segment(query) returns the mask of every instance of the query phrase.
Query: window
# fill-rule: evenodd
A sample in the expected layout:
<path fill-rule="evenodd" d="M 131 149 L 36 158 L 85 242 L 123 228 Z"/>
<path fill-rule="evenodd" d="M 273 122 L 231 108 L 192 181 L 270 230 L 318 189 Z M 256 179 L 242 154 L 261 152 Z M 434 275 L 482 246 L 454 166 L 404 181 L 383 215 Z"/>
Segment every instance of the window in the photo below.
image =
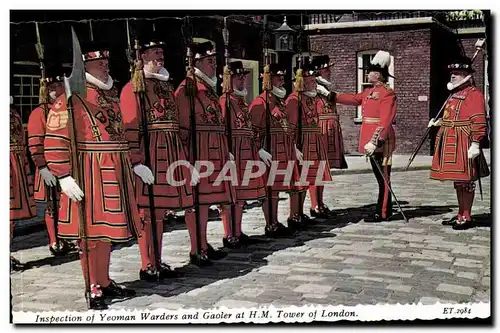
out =
<path fill-rule="evenodd" d="M 31 111 L 39 105 L 39 93 L 40 75 L 39 64 L 31 61 L 17 61 L 12 64 L 14 65 L 12 71 L 13 72 L 11 85 L 12 89 L 11 93 L 13 97 L 13 105 L 20 114 L 23 124 L 27 124 Z"/>
<path fill-rule="evenodd" d="M 379 51 L 377 50 L 368 51 L 358 52 L 357 63 L 358 71 L 357 80 L 358 84 L 357 88 L 357 92 L 360 93 L 368 87 L 372 85 L 367 81 L 368 71 L 359 68 L 367 67 L 375 55 Z M 362 121 L 361 106 L 359 106 L 356 112 L 355 123 L 361 123 Z M 389 73 L 394 74 L 394 58 L 391 54 L 391 63 L 389 67 Z M 388 79 L 388 83 L 391 88 L 394 89 L 394 79 L 390 77 Z"/>
<path fill-rule="evenodd" d="M 293 79 L 295 76 L 294 70 L 297 66 L 298 68 L 298 59 L 299 55 L 298 53 L 292 56 L 292 69 L 291 78 Z M 303 58 L 303 61 L 312 57 L 320 55 L 319 53 L 313 52 L 302 52 L 301 54 Z"/>
<path fill-rule="evenodd" d="M 27 124 L 31 111 L 36 108 L 39 104 L 39 86 L 40 76 L 35 75 L 21 74 L 14 74 L 13 82 L 14 90 L 13 94 L 14 104 L 15 107 L 18 111 L 20 113 L 23 124 Z"/>

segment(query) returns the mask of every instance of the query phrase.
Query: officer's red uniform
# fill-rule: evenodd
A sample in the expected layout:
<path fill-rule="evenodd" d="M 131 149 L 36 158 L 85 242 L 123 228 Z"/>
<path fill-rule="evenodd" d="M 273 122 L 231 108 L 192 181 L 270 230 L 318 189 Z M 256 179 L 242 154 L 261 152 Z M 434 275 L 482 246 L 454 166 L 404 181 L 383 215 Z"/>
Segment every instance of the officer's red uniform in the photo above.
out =
<path fill-rule="evenodd" d="M 162 254 L 163 224 L 163 219 L 167 212 L 187 210 L 193 206 L 191 182 L 191 175 L 187 166 L 181 166 L 169 169 L 175 162 L 187 160 L 184 148 L 179 133 L 179 111 L 169 73 L 164 67 L 159 73 L 150 73 L 145 70 L 145 81 L 144 106 L 145 110 L 141 110 L 140 94 L 135 93 L 132 81 L 128 82 L 123 88 L 120 98 L 120 106 L 130 147 L 132 165 L 146 164 L 146 155 L 145 150 L 149 149 L 150 165 L 154 176 L 153 193 L 155 210 L 157 245 L 160 258 Z M 147 228 L 151 228 L 150 200 L 149 185 L 144 183 L 140 177 L 136 176 L 135 180 L 136 196 L 141 215 L 144 217 Z M 141 54 L 147 50 L 154 52 L 162 52 L 164 45 L 154 37 L 148 36 L 150 41 L 142 45 Z M 172 277 L 177 275 L 165 264 L 161 264 L 160 270 L 162 275 Z M 140 278 L 147 279 L 148 275 L 143 273 L 151 263 L 153 270 L 157 269 L 155 262 L 149 263 L 144 259 Z M 149 257 L 154 258 L 152 233 L 148 230 Z M 145 136 L 143 132 L 143 121 L 147 122 L 147 129 L 149 137 L 149 147 L 145 147 Z M 184 179 L 184 185 L 172 186 L 173 182 L 182 182 Z M 187 214 L 186 219 L 192 218 L 192 214 Z M 163 53 L 154 56 L 163 57 Z"/>
<path fill-rule="evenodd" d="M 10 104 L 10 238 L 12 242 L 15 221 L 32 218 L 36 216 L 36 205 L 33 196 L 33 187 L 28 184 L 28 176 L 30 172 L 27 161 L 25 139 L 21 117 L 16 109 Z M 21 268 L 22 266 L 19 262 L 11 256 L 11 265 L 13 269 Z"/>
<path fill-rule="evenodd" d="M 255 144 L 260 148 L 268 149 L 276 166 L 277 171 L 274 180 L 270 185 L 268 184 L 270 168 L 266 168 L 265 180 L 266 190 L 270 190 L 271 206 L 267 201 L 267 197 L 262 206 L 266 221 L 266 225 L 265 232 L 266 236 L 273 238 L 290 236 L 293 232 L 278 221 L 278 201 L 280 192 L 285 192 L 291 194 L 299 190 L 304 191 L 301 187 L 296 185 L 300 178 L 300 171 L 298 167 L 297 158 L 295 148 L 295 133 L 288 120 L 285 110 L 285 97 L 286 91 L 282 88 L 273 87 L 272 91 L 262 93 L 251 102 L 249 109 L 256 139 Z M 270 75 L 283 77 L 287 72 L 276 64 L 269 64 Z M 268 145 L 266 117 L 268 111 L 270 140 Z M 288 169 L 289 171 L 289 181 L 286 181 L 285 175 L 280 173 Z M 267 109 L 266 102 L 269 107 L 269 111 L 265 110 Z"/>
<path fill-rule="evenodd" d="M 384 180 L 385 177 L 390 186 L 390 180 L 392 160 L 392 155 L 396 146 L 396 136 L 392 124 L 396 116 L 396 95 L 392 89 L 386 84 L 379 81 L 372 86 L 357 94 L 337 94 L 336 99 L 337 103 L 355 106 L 362 106 L 362 121 L 359 140 L 359 152 L 365 153 L 365 145 L 370 142 L 377 147 L 370 161 L 372 165 L 372 169 L 377 179 L 379 186 L 379 193 L 375 215 L 373 217 L 373 222 L 390 219 L 392 212 L 392 200 L 390 191 Z M 371 64 L 367 69 L 371 72 L 380 72 L 386 80 L 390 74 L 388 72 L 388 63 L 383 65 Z M 384 173 L 384 179 L 374 163 L 374 160 L 378 163 Z"/>
<path fill-rule="evenodd" d="M 79 245 L 82 250 L 80 258 L 84 275 L 88 274 L 90 279 L 91 301 L 91 308 L 101 309 L 106 308 L 102 297 L 126 296 L 136 294 L 131 290 L 122 288 L 109 278 L 109 268 L 112 242 L 119 243 L 127 242 L 134 237 L 141 239 L 144 232 L 144 227 L 139 215 L 134 193 L 132 167 L 117 92 L 111 82 L 99 84 L 111 86 L 103 88 L 97 85 L 100 81 L 87 73 L 87 90 L 85 98 L 77 94 L 72 96 L 73 110 L 68 110 L 65 94 L 61 95 L 53 104 L 47 117 L 44 154 L 49 168 L 60 181 L 69 176 L 74 177 L 71 156 L 72 144 L 76 145 L 78 153 L 78 162 L 80 184 L 77 184 L 85 195 L 80 203 L 71 199 L 65 193 L 61 193 L 60 202 L 58 234 L 59 238 L 79 240 Z M 110 52 L 93 43 L 84 46 L 84 61 L 107 61 Z M 88 250 L 82 240 L 80 214 L 81 205 L 84 205 L 84 215 Z M 69 111 L 72 112 L 76 142 L 71 142 Z M 89 267 L 87 273 L 87 258 Z"/>
<path fill-rule="evenodd" d="M 294 91 L 287 99 L 286 104 L 286 113 L 291 124 L 295 130 L 295 141 L 299 150 L 303 153 L 303 157 L 304 163 L 308 163 L 309 167 L 305 179 L 310 185 L 317 186 L 317 180 L 324 182 L 332 181 L 327 153 L 327 146 L 319 124 L 319 97 L 314 89 L 313 96 L 309 96 L 307 92 Z M 290 210 L 294 212 L 292 219 L 289 219 L 289 224 L 293 224 L 300 228 L 304 227 L 309 219 L 303 212 L 303 207 L 306 196 L 300 193 L 291 197 L 290 204 Z M 307 63 L 303 65 L 303 76 L 305 77 L 314 75 L 311 65 Z M 304 165 L 299 165 L 301 172 L 304 172 Z M 300 115 L 299 106 L 300 104 L 302 119 L 299 119 Z"/>
<path fill-rule="evenodd" d="M 258 167 L 249 163 L 259 161 L 258 146 L 255 141 L 250 112 L 244 96 L 238 96 L 233 92 L 228 103 L 226 93 L 220 97 L 220 102 L 223 118 L 228 131 L 232 136 L 227 138 L 232 141 L 232 153 L 235 159 L 237 180 L 235 186 L 236 196 L 234 230 L 232 230 L 232 220 L 231 209 L 224 209 L 222 213 L 225 235 L 223 242 L 226 247 L 239 247 L 239 243 L 244 244 L 248 241 L 248 237 L 242 233 L 241 227 L 243 211 L 243 206 L 245 201 L 255 201 L 264 199 L 266 194 L 265 187 L 265 180 L 262 176 L 256 177 L 244 177 L 246 174 L 257 173 Z M 228 64 L 231 71 L 231 78 L 235 75 L 247 75 L 249 71 L 244 70 L 242 63 L 239 61 Z M 248 184 L 244 183 L 245 178 Z M 229 103 L 229 109 L 226 107 Z"/>
<path fill-rule="evenodd" d="M 344 146 L 342 132 L 334 98 L 331 98 L 335 95 L 330 90 L 332 84 L 327 79 L 330 72 L 329 68 L 334 64 L 330 62 L 329 55 L 321 55 L 313 58 L 311 65 L 316 74 L 318 96 L 317 101 L 318 105 L 317 108 L 319 116 L 319 124 L 324 139 L 323 141 L 326 146 L 328 160 L 330 168 L 343 169 L 347 168 L 347 164 L 344 155 Z M 324 186 L 311 185 L 309 189 L 311 201 L 311 208 L 310 210 L 311 216 L 323 218 L 327 218 L 333 215 L 329 208 L 324 203 L 323 198 Z M 321 75 L 325 73 L 326 79 Z"/>
<path fill-rule="evenodd" d="M 473 86 L 469 80 L 453 90 L 452 95 L 445 107 L 443 116 L 440 122 L 440 128 L 437 134 L 433 159 L 430 174 L 431 179 L 446 181 L 453 181 L 456 190 L 459 207 L 457 217 L 444 224 L 460 223 L 453 228 L 457 229 L 468 228 L 471 224 L 471 213 L 475 192 L 475 181 L 480 177 L 485 177 L 489 175 L 489 169 L 482 151 L 473 159 L 469 158 L 468 149 L 475 144 L 479 149 L 479 143 L 486 134 L 487 129 L 484 96 L 479 89 Z M 465 58 L 448 67 L 450 71 L 460 70 L 469 74 L 473 73 L 470 59 Z"/>
<path fill-rule="evenodd" d="M 46 120 L 48 113 L 52 106 L 49 102 L 50 96 L 41 96 L 48 101 L 40 105 L 31 112 L 28 122 L 28 145 L 31 155 L 36 167 L 34 183 L 34 197 L 35 201 L 45 205 L 45 221 L 49 238 L 49 249 L 53 255 L 62 255 L 74 249 L 74 245 L 64 240 L 57 241 L 57 231 L 56 226 L 57 222 L 58 209 L 54 209 L 54 205 L 58 205 L 60 190 L 58 186 L 47 186 L 40 172 L 41 169 L 48 168 L 44 154 L 44 143 L 46 128 Z M 48 87 L 54 84 L 63 84 L 63 68 L 57 65 L 47 66 L 46 72 L 45 83 Z M 57 88 L 54 92 L 57 92 Z"/>
<path fill-rule="evenodd" d="M 196 77 L 196 95 L 193 99 L 196 127 L 195 133 L 196 137 L 196 152 L 192 148 L 192 138 L 193 130 L 190 123 L 191 107 L 191 97 L 186 95 L 186 78 L 175 91 L 175 97 L 179 106 L 179 123 L 181 134 L 187 156 L 190 161 L 208 161 L 213 163 L 214 169 L 211 175 L 202 177 L 198 185 L 200 206 L 194 208 L 199 210 L 199 221 L 188 222 L 192 246 L 190 255 L 191 262 L 201 266 L 210 264 L 210 259 L 218 260 L 225 254 L 221 251 L 216 251 L 207 243 L 206 232 L 207 228 L 209 207 L 213 205 L 225 206 L 235 202 L 235 191 L 230 181 L 226 180 L 216 183 L 217 178 L 230 158 L 228 149 L 225 124 L 222 115 L 221 108 L 215 87 L 204 81 L 202 72 L 198 70 Z M 197 55 L 196 59 L 201 59 L 210 56 L 216 56 L 212 44 L 209 42 L 199 44 L 195 42 L 192 46 L 192 50 Z M 201 249 L 197 247 L 197 227 L 199 228 Z M 205 172 L 207 167 L 202 165 L 201 173 Z M 194 214 L 192 211 L 185 214 Z"/>

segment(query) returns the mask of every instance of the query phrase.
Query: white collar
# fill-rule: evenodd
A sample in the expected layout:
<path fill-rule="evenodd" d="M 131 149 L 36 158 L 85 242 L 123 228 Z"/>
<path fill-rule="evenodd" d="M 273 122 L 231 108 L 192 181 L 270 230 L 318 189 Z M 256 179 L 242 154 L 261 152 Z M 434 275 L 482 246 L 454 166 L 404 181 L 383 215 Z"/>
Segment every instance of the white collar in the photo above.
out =
<path fill-rule="evenodd" d="M 234 91 L 233 91 L 236 96 L 242 97 L 246 97 L 248 93 L 247 89 L 245 88 L 242 90 L 234 89 Z"/>
<path fill-rule="evenodd" d="M 462 80 L 454 84 L 450 82 L 448 82 L 447 87 L 448 90 L 451 91 L 459 87 L 464 84 L 470 80 L 472 76 L 470 75 L 468 75 Z"/>
<path fill-rule="evenodd" d="M 215 76 L 211 78 L 209 77 L 204 73 L 200 70 L 198 68 L 194 67 L 195 73 L 195 75 L 201 79 L 214 89 L 216 88 L 217 81 L 217 77 Z"/>
<path fill-rule="evenodd" d="M 307 96 L 313 98 L 317 96 L 317 91 L 304 91 L 303 93 Z"/>
<path fill-rule="evenodd" d="M 169 81 L 169 73 L 163 66 L 157 73 L 151 72 L 149 72 L 145 67 L 144 70 L 144 74 L 146 78 L 151 79 L 151 78 L 160 80 L 161 81 Z"/>
<path fill-rule="evenodd" d="M 106 90 L 110 90 L 113 86 L 113 80 L 111 76 L 108 76 L 108 79 L 106 83 L 103 82 L 90 74 L 86 72 L 85 74 L 86 76 L 86 80 L 90 83 L 96 85 L 99 89 Z"/>
<path fill-rule="evenodd" d="M 317 78 L 316 76 L 316 81 L 320 84 L 327 87 L 327 88 L 331 86 L 332 84 L 331 82 L 327 80 L 320 76 L 318 76 Z"/>
<path fill-rule="evenodd" d="M 286 95 L 286 89 L 284 88 L 279 88 L 273 85 L 273 87 L 271 91 L 272 94 L 281 99 L 283 99 Z"/>

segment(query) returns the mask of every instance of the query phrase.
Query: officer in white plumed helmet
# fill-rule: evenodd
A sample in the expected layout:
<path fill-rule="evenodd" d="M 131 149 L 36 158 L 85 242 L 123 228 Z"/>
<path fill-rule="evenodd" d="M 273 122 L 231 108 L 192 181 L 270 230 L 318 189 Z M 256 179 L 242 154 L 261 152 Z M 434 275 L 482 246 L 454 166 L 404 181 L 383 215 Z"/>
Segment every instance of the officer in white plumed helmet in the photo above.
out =
<path fill-rule="evenodd" d="M 362 123 L 360 132 L 359 147 L 359 152 L 364 153 L 368 156 L 374 156 L 370 160 L 374 174 L 379 185 L 379 193 L 375 213 L 368 218 L 364 218 L 365 222 L 379 222 L 389 220 L 392 214 L 392 200 L 389 188 L 384 181 L 384 177 L 390 183 L 390 177 L 392 161 L 392 155 L 395 148 L 395 132 L 392 124 L 396 116 L 396 96 L 394 92 L 387 83 L 389 77 L 393 77 L 389 73 L 388 68 L 391 62 L 390 53 L 383 51 L 379 51 L 375 56 L 367 67 L 361 68 L 367 71 L 368 80 L 372 86 L 357 94 L 352 94 L 336 93 L 336 102 L 342 104 L 356 106 L 362 106 Z M 375 160 L 381 168 L 384 175 L 382 176 L 375 164 Z"/>

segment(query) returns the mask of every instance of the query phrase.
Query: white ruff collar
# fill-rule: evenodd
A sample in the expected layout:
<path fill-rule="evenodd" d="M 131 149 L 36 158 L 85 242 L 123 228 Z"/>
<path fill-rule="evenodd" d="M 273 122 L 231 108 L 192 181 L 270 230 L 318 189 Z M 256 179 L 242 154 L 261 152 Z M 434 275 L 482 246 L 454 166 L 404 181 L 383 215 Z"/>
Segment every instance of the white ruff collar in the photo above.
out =
<path fill-rule="evenodd" d="M 236 96 L 242 97 L 246 97 L 248 93 L 247 89 L 245 88 L 242 90 L 233 89 L 235 90 L 233 91 Z"/>
<path fill-rule="evenodd" d="M 215 76 L 211 78 L 209 77 L 204 73 L 200 70 L 198 68 L 194 67 L 195 73 L 195 75 L 201 79 L 214 89 L 216 88 L 217 81 L 217 77 Z"/>
<path fill-rule="evenodd" d="M 471 75 L 468 75 L 462 80 L 454 84 L 450 82 L 447 84 L 447 88 L 450 92 L 451 91 L 455 89 L 464 84 L 471 79 Z"/>
<path fill-rule="evenodd" d="M 103 90 L 110 90 L 113 86 L 113 80 L 111 76 L 108 76 L 108 79 L 106 83 L 103 82 L 90 74 L 86 72 L 86 80 L 90 83 L 95 85 L 99 88 Z"/>
<path fill-rule="evenodd" d="M 271 93 L 278 97 L 278 98 L 283 99 L 286 95 L 286 89 L 284 88 L 279 88 L 273 85 L 273 87 L 271 91 Z"/>
<path fill-rule="evenodd" d="M 144 69 L 144 73 L 146 78 L 149 79 L 157 79 L 161 81 L 169 81 L 169 72 L 163 67 L 157 72 L 159 73 L 149 72 L 145 67 Z"/>
<path fill-rule="evenodd" d="M 304 91 L 304 94 L 309 97 L 313 98 L 317 96 L 317 91 Z"/>
<path fill-rule="evenodd" d="M 332 84 L 331 82 L 327 80 L 320 76 L 318 76 L 317 78 L 316 76 L 316 81 L 320 84 L 324 86 L 326 86 L 326 88 L 329 88 Z"/>

